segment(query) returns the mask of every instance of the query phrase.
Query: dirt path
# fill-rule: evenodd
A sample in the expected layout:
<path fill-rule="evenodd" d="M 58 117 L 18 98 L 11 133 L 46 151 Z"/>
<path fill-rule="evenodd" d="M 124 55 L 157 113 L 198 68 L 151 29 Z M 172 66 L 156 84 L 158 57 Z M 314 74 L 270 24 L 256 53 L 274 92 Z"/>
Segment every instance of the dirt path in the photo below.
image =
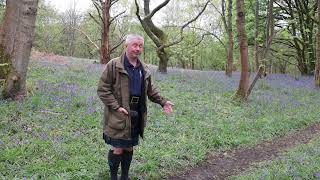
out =
<path fill-rule="evenodd" d="M 305 129 L 300 130 L 283 137 L 277 138 L 270 142 L 264 142 L 254 147 L 245 149 L 237 149 L 217 154 L 209 155 L 206 162 L 196 167 L 189 169 L 182 173 L 168 178 L 170 180 L 184 180 L 188 179 L 192 180 L 217 179 L 227 179 L 229 176 L 238 174 L 243 171 L 247 169 L 253 163 L 261 162 L 261 161 L 273 159 L 278 156 L 282 152 L 295 146 L 301 144 L 305 144 L 309 142 L 315 136 L 319 135 L 320 131 L 320 122 Z"/>

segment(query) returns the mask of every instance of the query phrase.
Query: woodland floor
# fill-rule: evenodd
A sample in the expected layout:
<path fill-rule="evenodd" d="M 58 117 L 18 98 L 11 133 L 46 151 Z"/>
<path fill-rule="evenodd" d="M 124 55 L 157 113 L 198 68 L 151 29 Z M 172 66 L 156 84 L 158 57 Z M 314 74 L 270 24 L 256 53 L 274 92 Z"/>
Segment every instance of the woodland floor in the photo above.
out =
<path fill-rule="evenodd" d="M 273 139 L 269 141 L 263 142 L 254 146 L 246 148 L 238 148 L 223 152 L 216 153 L 216 152 L 209 153 L 206 160 L 201 164 L 188 168 L 184 171 L 173 175 L 167 178 L 169 180 L 187 180 L 222 179 L 226 179 L 231 176 L 239 174 L 255 164 L 263 161 L 276 159 L 281 153 L 294 147 L 300 144 L 306 144 L 312 139 L 320 134 L 320 123 L 317 123 L 304 129 L 298 130 L 291 133 L 285 136 Z M 51 61 L 62 63 L 67 63 L 66 59 L 59 56 L 53 56 Z"/>
<path fill-rule="evenodd" d="M 226 179 L 230 176 L 239 174 L 249 168 L 252 164 L 267 160 L 271 160 L 276 158 L 283 152 L 300 144 L 304 144 L 308 143 L 311 139 L 319 135 L 320 131 L 320 122 L 306 128 L 289 134 L 283 137 L 277 138 L 267 142 L 263 142 L 253 147 L 247 148 L 241 148 L 215 154 L 209 154 L 206 161 L 204 163 L 180 173 L 172 176 L 167 179 L 172 180 L 183 180 L 191 179 L 189 180 L 220 179 Z"/>

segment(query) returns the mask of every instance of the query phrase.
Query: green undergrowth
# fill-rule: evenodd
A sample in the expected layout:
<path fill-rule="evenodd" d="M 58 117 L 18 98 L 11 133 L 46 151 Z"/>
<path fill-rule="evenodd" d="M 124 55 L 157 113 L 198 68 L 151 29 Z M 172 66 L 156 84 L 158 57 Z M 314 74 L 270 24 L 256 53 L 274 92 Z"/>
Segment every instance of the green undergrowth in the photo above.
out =
<path fill-rule="evenodd" d="M 204 160 L 208 153 L 244 146 L 252 146 L 261 141 L 284 135 L 291 131 L 303 128 L 319 121 L 319 107 L 320 97 L 316 91 L 311 89 L 273 87 L 270 81 L 260 80 L 246 104 L 238 104 L 231 101 L 237 86 L 238 80 L 225 77 L 207 76 L 204 72 L 182 71 L 177 70 L 166 75 L 153 72 L 153 79 L 156 85 L 161 89 L 162 95 L 169 98 L 174 104 L 175 113 L 171 115 L 164 115 L 159 105 L 148 102 L 148 123 L 145 133 L 145 137 L 136 148 L 131 170 L 131 179 L 160 179 L 189 167 L 194 166 Z M 103 106 L 96 94 L 96 88 L 103 66 L 82 62 L 76 62 L 65 65 L 50 63 L 31 62 L 28 79 L 28 83 L 30 91 L 29 96 L 23 103 L 4 101 L 0 101 L 1 120 L 0 125 L 0 178 L 7 179 L 108 179 L 108 168 L 106 155 L 109 148 L 102 140 L 101 122 L 103 115 Z"/>

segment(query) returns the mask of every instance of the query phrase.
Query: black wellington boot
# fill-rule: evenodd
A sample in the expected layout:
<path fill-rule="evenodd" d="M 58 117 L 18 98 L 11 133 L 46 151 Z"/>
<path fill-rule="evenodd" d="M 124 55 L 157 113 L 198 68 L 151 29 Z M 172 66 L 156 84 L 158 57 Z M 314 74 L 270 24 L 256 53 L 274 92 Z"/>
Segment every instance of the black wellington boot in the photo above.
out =
<path fill-rule="evenodd" d="M 110 150 L 108 154 L 108 163 L 110 168 L 110 172 L 111 180 L 118 180 L 117 174 L 119 166 L 119 165 L 121 161 L 122 154 L 115 154 L 114 155 L 113 150 Z"/>
<path fill-rule="evenodd" d="M 132 161 L 133 151 L 124 151 L 122 155 L 121 166 L 121 180 L 130 180 L 129 176 L 128 175 L 130 167 L 131 161 Z"/>

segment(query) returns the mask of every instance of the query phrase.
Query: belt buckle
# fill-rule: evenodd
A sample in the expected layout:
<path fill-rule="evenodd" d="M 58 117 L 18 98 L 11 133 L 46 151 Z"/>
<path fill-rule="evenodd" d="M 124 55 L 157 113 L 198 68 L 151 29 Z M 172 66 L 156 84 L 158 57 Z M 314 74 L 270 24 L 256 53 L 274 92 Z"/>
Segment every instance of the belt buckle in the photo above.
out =
<path fill-rule="evenodd" d="M 135 104 L 137 104 L 139 101 L 139 97 L 135 96 L 132 96 L 131 99 L 130 103 Z"/>

